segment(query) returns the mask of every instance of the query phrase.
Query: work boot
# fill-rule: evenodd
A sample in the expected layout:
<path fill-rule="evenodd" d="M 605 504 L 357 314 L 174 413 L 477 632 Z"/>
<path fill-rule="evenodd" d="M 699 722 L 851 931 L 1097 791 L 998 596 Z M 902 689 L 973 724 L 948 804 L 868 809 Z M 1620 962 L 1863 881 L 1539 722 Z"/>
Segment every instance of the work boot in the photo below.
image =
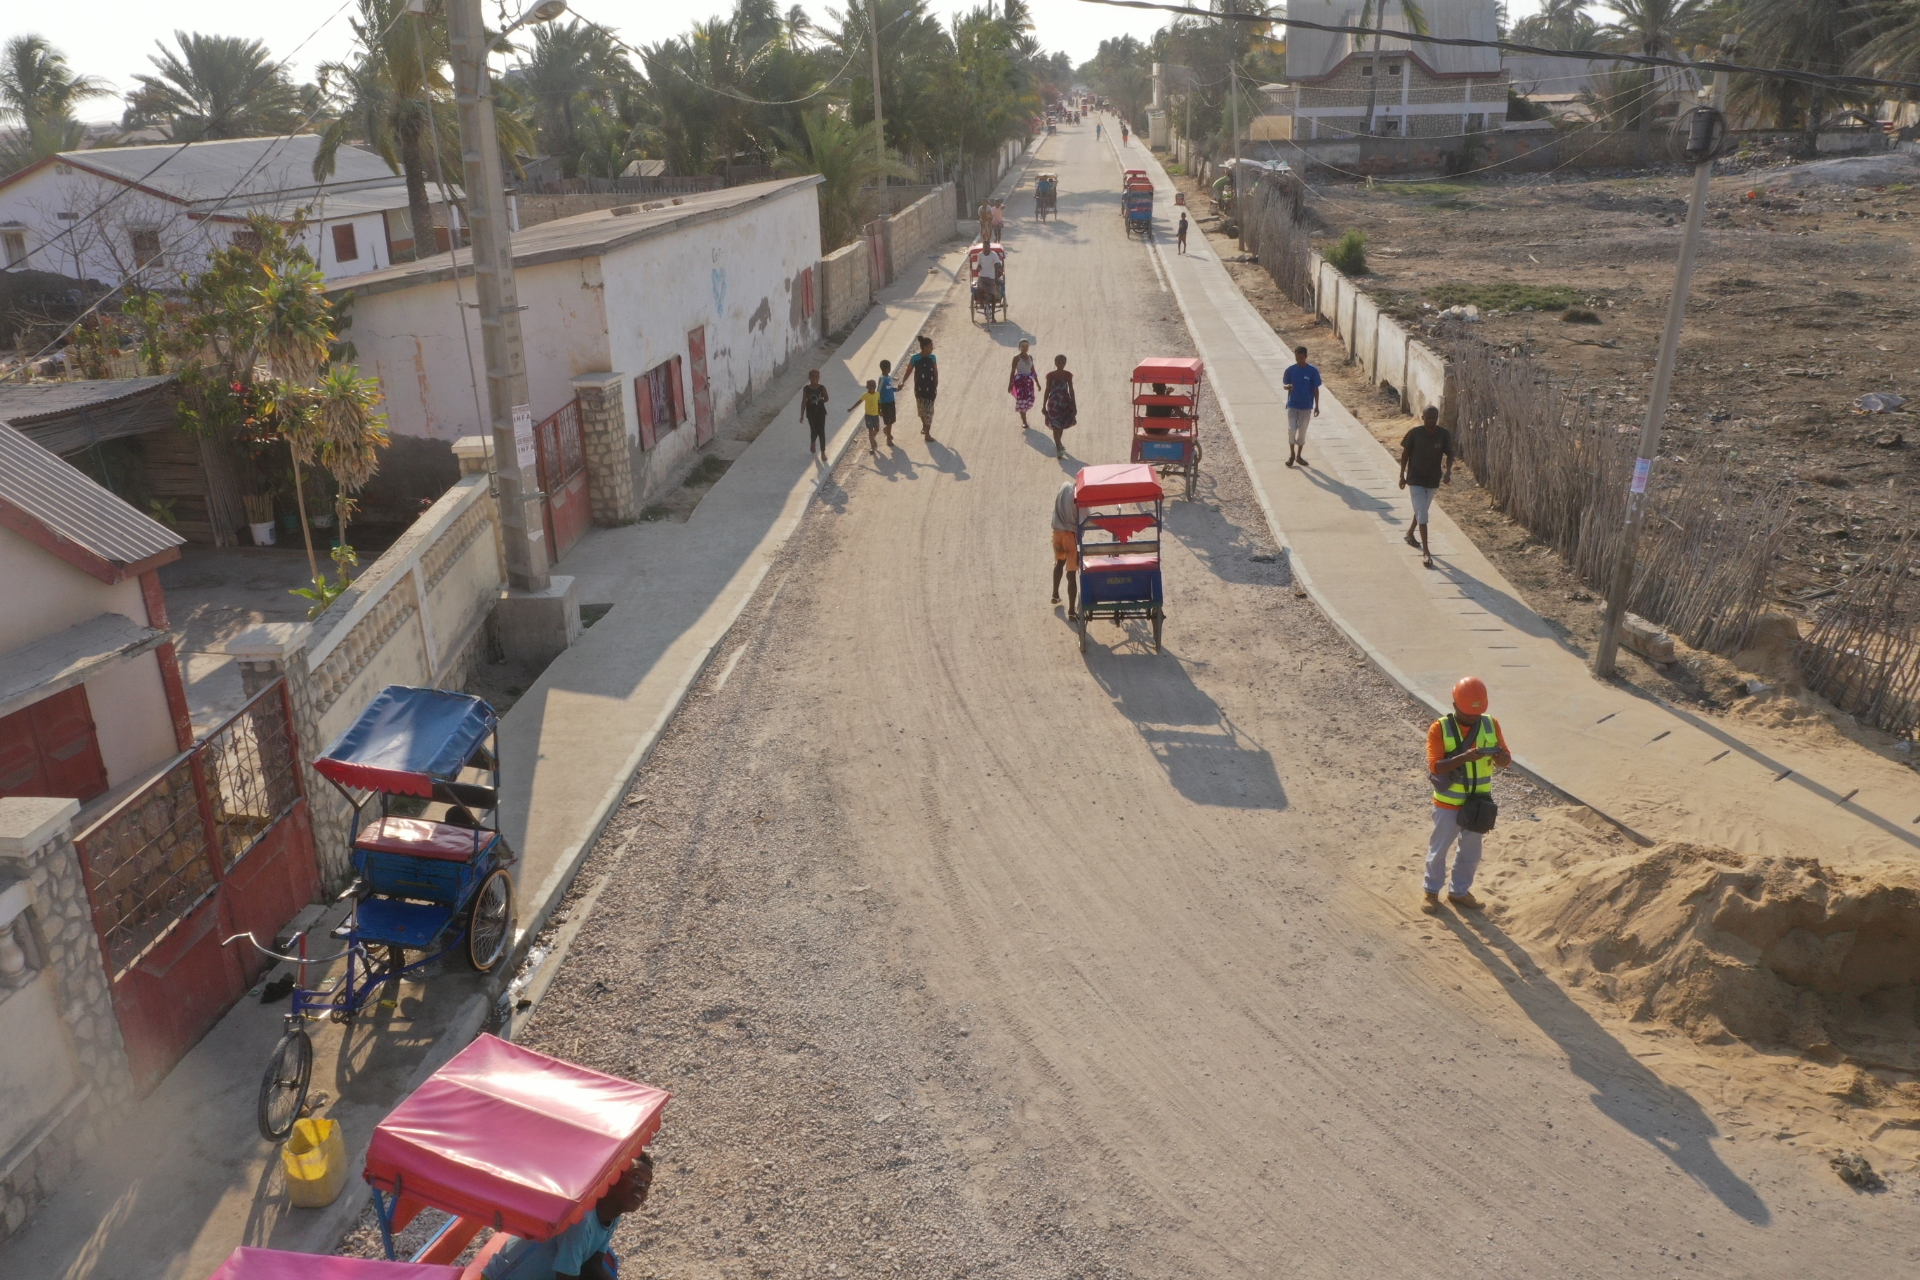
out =
<path fill-rule="evenodd" d="M 1463 894 L 1450 893 L 1446 896 L 1448 902 L 1464 909 L 1473 910 L 1482 910 L 1483 904 L 1470 891 Z"/>
<path fill-rule="evenodd" d="M 1437 892 L 1428 891 L 1424 893 L 1424 900 L 1421 907 L 1422 911 L 1428 914 L 1437 914 L 1440 910 L 1440 898 Z"/>

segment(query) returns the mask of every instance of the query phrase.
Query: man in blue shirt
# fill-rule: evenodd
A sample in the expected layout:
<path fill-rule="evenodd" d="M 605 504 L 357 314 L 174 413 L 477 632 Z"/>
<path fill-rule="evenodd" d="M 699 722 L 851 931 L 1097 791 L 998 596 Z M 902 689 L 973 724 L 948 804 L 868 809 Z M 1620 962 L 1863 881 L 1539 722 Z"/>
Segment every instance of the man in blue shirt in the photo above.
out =
<path fill-rule="evenodd" d="M 619 1265 L 609 1246 L 622 1215 L 638 1210 L 647 1200 L 653 1176 L 653 1160 L 644 1150 L 635 1162 L 580 1221 L 544 1243 L 517 1239 L 488 1262 L 483 1272 L 484 1280 L 615 1280 Z"/>
<path fill-rule="evenodd" d="M 1295 348 L 1296 362 L 1284 371 L 1282 381 L 1288 392 L 1286 405 L 1290 454 L 1286 466 L 1308 466 L 1304 454 L 1304 443 L 1311 418 L 1319 415 L 1319 404 L 1322 379 L 1317 368 L 1307 362 L 1308 350 L 1304 345 Z"/>

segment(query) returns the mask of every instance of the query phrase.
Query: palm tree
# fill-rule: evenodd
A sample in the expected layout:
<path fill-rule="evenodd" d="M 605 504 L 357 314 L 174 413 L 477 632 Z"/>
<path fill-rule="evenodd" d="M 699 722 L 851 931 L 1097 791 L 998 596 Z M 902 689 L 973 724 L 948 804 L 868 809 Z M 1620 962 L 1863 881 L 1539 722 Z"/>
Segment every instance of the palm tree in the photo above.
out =
<path fill-rule="evenodd" d="M 893 159 L 879 160 L 873 122 L 856 127 L 841 117 L 821 108 L 803 114 L 799 134 L 781 133 L 785 146 L 775 155 L 775 169 L 787 175 L 821 174 L 819 193 L 823 253 L 840 247 L 856 239 L 862 211 L 860 193 L 864 187 L 878 184 L 884 177 L 909 172 Z"/>
<path fill-rule="evenodd" d="M 1715 0 L 1606 0 L 1607 6 L 1617 17 L 1600 29 L 1601 33 L 1633 52 L 1649 56 L 1673 57 L 1684 47 L 1705 37 L 1714 17 Z M 1661 86 L 1673 83 L 1673 78 L 1663 70 L 1655 70 L 1649 78 L 1649 100 L 1639 114 L 1638 161 L 1645 163 L 1650 149 L 1652 123 Z"/>
<path fill-rule="evenodd" d="M 1920 0 L 1890 0 L 1870 7 L 1864 33 L 1869 39 L 1856 56 L 1856 69 L 1883 78 L 1920 79 Z"/>
<path fill-rule="evenodd" d="M 311 391 L 319 460 L 336 481 L 336 533 L 346 556 L 335 555 L 342 580 L 351 554 L 346 538 L 347 524 L 358 505 L 355 496 L 378 471 L 379 451 L 388 445 L 389 435 L 385 415 L 374 411 L 383 398 L 378 379 L 361 377 L 349 366 L 334 366 L 323 370 Z"/>
<path fill-rule="evenodd" d="M 1576 50 L 1593 48 L 1598 36 L 1598 24 L 1586 11 L 1591 0 L 1545 0 L 1540 12 L 1527 16 L 1514 25 L 1509 37 L 1516 42 L 1558 49 Z"/>
<path fill-rule="evenodd" d="M 74 75 L 64 55 L 38 35 L 20 35 L 9 38 L 0 50 L 0 120 L 17 126 L 13 135 L 0 144 L 0 175 L 9 173 L 64 150 L 76 149 L 84 139 L 84 128 L 73 116 L 73 108 L 82 101 L 108 95 L 112 92 L 98 77 Z"/>
<path fill-rule="evenodd" d="M 534 27 L 532 46 L 523 56 L 511 75 L 534 102 L 539 135 L 547 154 L 563 157 L 568 171 L 577 169 L 576 131 L 581 116 L 589 107 L 610 108 L 617 90 L 631 83 L 635 75 L 631 65 L 602 29 L 573 21 L 564 24 L 549 23 Z"/>
<path fill-rule="evenodd" d="M 1742 43 L 1764 64 L 1832 75 L 1843 72 L 1858 58 L 1870 35 L 1868 7 L 1859 0 L 1742 0 L 1739 13 Z M 1821 87 L 1806 87 L 1773 79 L 1743 76 L 1735 91 L 1735 102 L 1748 107 L 1770 105 L 1777 111 L 1801 113 L 1802 155 L 1815 155 L 1818 130 L 1827 109 L 1831 91 Z M 1841 99 L 1851 105 L 1868 105 L 1873 99 L 1865 93 Z"/>
<path fill-rule="evenodd" d="M 192 141 L 276 135 L 289 132 L 303 122 L 302 95 L 262 42 L 245 38 L 175 31 L 176 51 L 159 44 L 160 54 L 149 58 L 160 74 L 136 76 L 137 88 L 127 96 L 126 125 L 167 124 L 175 141 Z"/>
<path fill-rule="evenodd" d="M 1373 46 L 1368 101 L 1364 131 L 1369 137 L 1376 132 L 1376 116 L 1383 61 L 1382 36 L 1377 33 L 1373 38 Z M 1392 0 L 1411 34 L 1427 34 L 1428 26 L 1424 13 L 1416 0 Z M 1388 0 L 1363 0 L 1356 26 L 1380 28 L 1384 26 Z"/>
<path fill-rule="evenodd" d="M 460 173 L 457 112 L 448 75 L 449 49 L 441 5 L 430 3 L 428 15 L 399 19 L 407 0 L 359 0 L 360 16 L 350 22 L 364 56 L 320 65 L 318 74 L 323 93 L 345 99 L 339 115 L 323 131 L 312 169 L 317 181 L 334 173 L 339 147 L 354 139 L 382 158 L 405 182 L 413 237 L 413 257 L 425 257 L 433 251 L 435 233 L 428 184 L 432 176 L 432 157 L 437 146 L 443 174 Z"/>

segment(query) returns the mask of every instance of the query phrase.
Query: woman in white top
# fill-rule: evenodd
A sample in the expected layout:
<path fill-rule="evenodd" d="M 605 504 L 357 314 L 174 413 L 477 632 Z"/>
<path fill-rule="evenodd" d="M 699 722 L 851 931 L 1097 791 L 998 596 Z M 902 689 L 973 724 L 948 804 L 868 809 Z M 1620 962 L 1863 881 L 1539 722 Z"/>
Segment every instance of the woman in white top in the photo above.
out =
<path fill-rule="evenodd" d="M 1035 403 L 1037 384 L 1034 360 L 1029 352 L 1030 341 L 1024 338 L 1020 341 L 1018 353 L 1012 358 L 1008 391 L 1014 397 L 1016 410 L 1020 418 L 1022 432 L 1031 429 L 1026 416 Z"/>

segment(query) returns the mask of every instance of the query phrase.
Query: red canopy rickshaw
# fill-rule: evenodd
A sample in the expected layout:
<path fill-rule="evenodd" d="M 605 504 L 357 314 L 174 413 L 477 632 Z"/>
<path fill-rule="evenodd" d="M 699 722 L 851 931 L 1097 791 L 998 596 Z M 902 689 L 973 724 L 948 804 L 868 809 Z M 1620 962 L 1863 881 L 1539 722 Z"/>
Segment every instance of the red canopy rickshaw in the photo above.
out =
<path fill-rule="evenodd" d="M 1164 474 L 1179 474 L 1185 477 L 1185 497 L 1191 501 L 1202 451 L 1197 434 L 1198 401 L 1204 376 L 1204 364 L 1199 358 L 1151 358 L 1140 362 L 1132 372 L 1132 442 L 1130 461 L 1154 465 Z"/>
<path fill-rule="evenodd" d="M 454 1216 L 411 1261 L 440 1264 L 455 1259 L 484 1227 L 497 1233 L 481 1252 L 484 1260 L 514 1238 L 549 1240 L 580 1220 L 618 1180 L 657 1133 L 669 1092 L 575 1065 L 484 1034 L 439 1069 L 376 1127 L 364 1166 L 388 1257 L 394 1257 L 393 1235 L 428 1207 Z"/>
<path fill-rule="evenodd" d="M 235 1249 L 208 1280 L 462 1280 L 464 1269 L 453 1265 L 432 1265 L 292 1252 L 243 1246 Z"/>

